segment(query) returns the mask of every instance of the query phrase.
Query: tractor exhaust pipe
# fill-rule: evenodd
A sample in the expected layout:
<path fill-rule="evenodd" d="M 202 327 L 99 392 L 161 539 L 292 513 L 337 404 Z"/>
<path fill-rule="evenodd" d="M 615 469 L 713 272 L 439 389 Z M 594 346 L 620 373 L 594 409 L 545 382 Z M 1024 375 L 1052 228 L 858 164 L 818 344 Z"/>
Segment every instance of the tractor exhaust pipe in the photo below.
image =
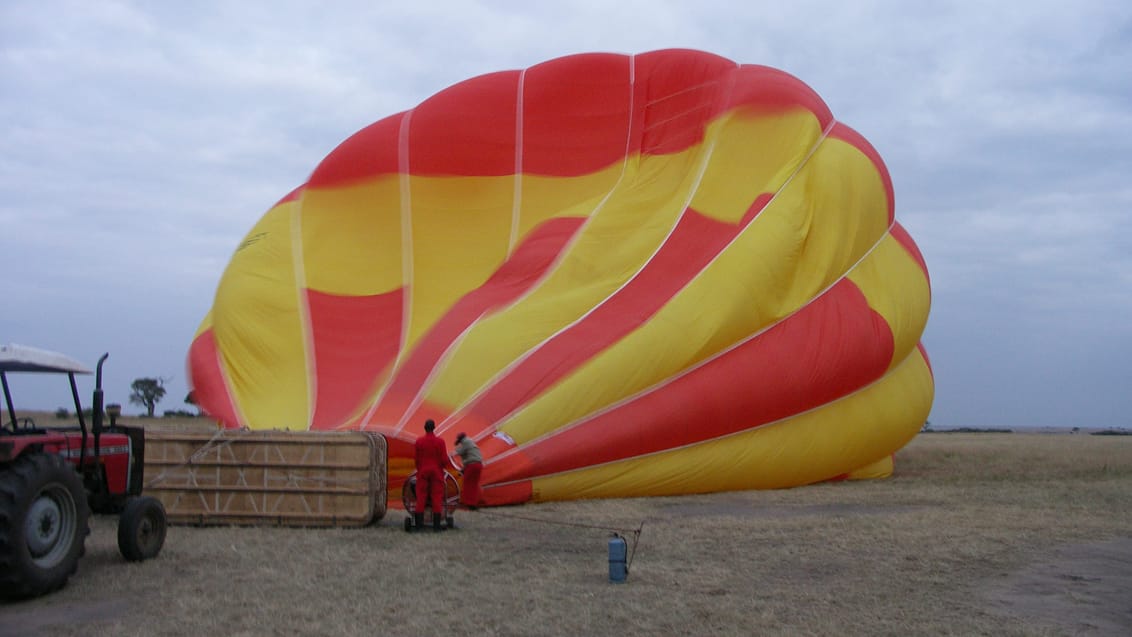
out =
<path fill-rule="evenodd" d="M 100 436 L 102 432 L 103 426 L 104 397 L 102 387 L 102 368 L 105 361 L 108 357 L 108 353 L 104 353 L 99 359 L 96 368 L 95 388 L 93 393 L 92 406 L 92 431 L 94 439 L 94 466 L 99 467 L 100 445 Z"/>

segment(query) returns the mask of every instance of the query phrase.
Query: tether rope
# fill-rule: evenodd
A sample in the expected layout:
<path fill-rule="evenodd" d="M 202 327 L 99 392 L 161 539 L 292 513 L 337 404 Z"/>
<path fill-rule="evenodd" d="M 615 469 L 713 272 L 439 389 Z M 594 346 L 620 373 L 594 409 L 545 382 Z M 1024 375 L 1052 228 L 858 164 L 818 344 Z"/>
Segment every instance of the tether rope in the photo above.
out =
<path fill-rule="evenodd" d="M 156 476 L 149 478 L 145 483 L 146 488 L 152 487 L 165 479 L 166 475 L 171 471 L 175 469 L 179 469 L 192 465 L 194 461 L 201 457 L 202 454 L 214 448 L 218 448 L 231 443 L 234 438 L 225 441 L 216 445 L 216 441 L 224 435 L 226 431 L 231 431 L 233 430 L 218 429 L 210 439 L 188 456 L 186 460 L 180 463 L 168 467 L 163 470 Z M 238 431 L 248 431 L 246 429 Z"/>
<path fill-rule="evenodd" d="M 637 529 L 624 529 L 607 526 L 568 522 L 526 516 L 507 514 L 499 512 L 485 510 L 481 508 L 476 512 L 483 515 L 528 521 L 546 524 L 599 530 L 611 532 L 616 537 L 632 534 L 633 538 L 632 545 L 629 556 L 626 562 L 626 573 L 628 573 L 636 551 L 639 540 L 645 522 L 643 519 Z"/>

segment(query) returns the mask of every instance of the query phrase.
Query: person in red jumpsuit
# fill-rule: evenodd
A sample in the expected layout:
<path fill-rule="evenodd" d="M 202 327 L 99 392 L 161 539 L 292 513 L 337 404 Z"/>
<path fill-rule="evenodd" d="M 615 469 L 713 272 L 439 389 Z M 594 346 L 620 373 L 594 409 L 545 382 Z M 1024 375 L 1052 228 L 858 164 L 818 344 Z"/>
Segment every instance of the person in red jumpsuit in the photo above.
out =
<path fill-rule="evenodd" d="M 441 522 L 444 511 L 444 499 L 445 489 L 443 468 L 449 463 L 445 442 L 434 434 L 435 422 L 429 418 L 424 425 L 425 434 L 415 440 L 416 492 L 416 503 L 414 515 L 414 524 L 417 529 L 423 528 L 425 503 L 431 503 L 433 531 L 442 530 Z"/>

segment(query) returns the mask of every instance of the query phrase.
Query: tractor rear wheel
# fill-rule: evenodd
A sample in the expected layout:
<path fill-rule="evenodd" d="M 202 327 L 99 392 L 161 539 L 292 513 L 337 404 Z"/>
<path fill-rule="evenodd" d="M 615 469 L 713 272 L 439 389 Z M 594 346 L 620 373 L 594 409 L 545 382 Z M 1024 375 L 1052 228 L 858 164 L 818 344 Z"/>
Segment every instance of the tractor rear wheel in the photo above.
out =
<path fill-rule="evenodd" d="M 165 509 L 160 500 L 150 496 L 130 498 L 120 516 L 118 530 L 118 546 L 123 557 L 129 561 L 143 561 L 157 556 L 164 544 L 167 528 L 167 518 Z"/>
<path fill-rule="evenodd" d="M 84 488 L 77 471 L 59 455 L 51 453 L 31 453 L 16 459 L 0 470 L 0 597 L 15 599 L 39 596 L 60 588 L 77 569 L 79 559 L 84 553 L 90 512 Z"/>

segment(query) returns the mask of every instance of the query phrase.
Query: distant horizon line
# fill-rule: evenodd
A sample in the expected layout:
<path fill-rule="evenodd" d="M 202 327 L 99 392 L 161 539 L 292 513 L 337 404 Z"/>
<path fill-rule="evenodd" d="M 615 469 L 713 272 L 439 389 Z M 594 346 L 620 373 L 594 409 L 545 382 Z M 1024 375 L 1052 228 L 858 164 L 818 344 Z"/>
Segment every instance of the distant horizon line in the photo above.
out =
<path fill-rule="evenodd" d="M 988 433 L 1001 432 L 1005 433 L 1012 430 L 1019 429 L 1030 431 L 1067 432 L 1079 431 L 1084 432 L 1127 431 L 1132 432 L 1132 425 L 991 425 L 944 425 L 928 424 L 917 433 L 950 432 L 965 430 Z M 176 408 L 156 409 L 153 418 L 160 419 L 165 417 L 165 412 L 182 412 L 176 417 L 185 417 L 184 412 L 192 411 L 192 405 L 187 405 Z M 28 408 L 16 407 L 15 412 L 20 413 L 32 413 L 52 415 L 64 407 L 54 408 Z M 132 413 L 122 412 L 122 417 L 141 418 L 149 418 L 145 409 Z M 200 414 L 193 417 L 217 420 L 206 414 Z M 68 414 L 72 414 L 73 406 L 67 408 Z M 89 411 L 90 407 L 84 404 L 83 411 Z"/>

